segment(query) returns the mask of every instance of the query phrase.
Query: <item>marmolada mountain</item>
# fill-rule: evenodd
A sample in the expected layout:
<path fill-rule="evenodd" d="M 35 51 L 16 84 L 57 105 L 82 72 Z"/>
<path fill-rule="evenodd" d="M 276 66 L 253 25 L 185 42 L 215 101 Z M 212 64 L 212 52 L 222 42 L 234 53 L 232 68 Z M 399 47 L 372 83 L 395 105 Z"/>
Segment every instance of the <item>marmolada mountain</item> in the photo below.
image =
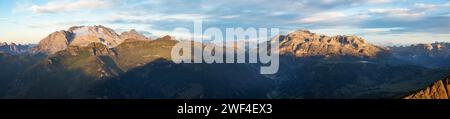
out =
<path fill-rule="evenodd" d="M 171 50 L 179 40 L 171 36 L 166 36 L 158 38 L 149 38 L 133 30 L 121 33 L 117 33 L 110 28 L 103 26 L 75 26 L 64 30 L 53 32 L 43 39 L 36 45 L 20 45 L 12 43 L 0 43 L 0 98 L 27 99 L 128 99 L 213 99 L 217 98 L 248 99 L 448 99 L 450 93 L 449 86 L 450 62 L 450 43 L 417 44 L 409 46 L 387 47 L 374 45 L 357 36 L 329 36 L 313 33 L 307 30 L 297 30 L 276 37 L 272 40 L 279 40 L 280 62 L 279 71 L 275 74 L 266 75 L 259 72 L 259 64 L 207 64 L 203 63 L 191 64 L 178 64 L 173 62 L 171 56 Z"/>

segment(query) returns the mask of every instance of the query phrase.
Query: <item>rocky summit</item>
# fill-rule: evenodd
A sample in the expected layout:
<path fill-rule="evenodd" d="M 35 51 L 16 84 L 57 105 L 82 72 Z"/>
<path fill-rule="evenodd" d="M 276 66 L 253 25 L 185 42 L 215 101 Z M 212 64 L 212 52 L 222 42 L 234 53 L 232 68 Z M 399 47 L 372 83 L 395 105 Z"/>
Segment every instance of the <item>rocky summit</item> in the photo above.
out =
<path fill-rule="evenodd" d="M 130 39 L 143 40 L 150 40 L 150 38 L 148 38 L 145 36 L 139 33 L 134 29 L 131 30 L 127 32 L 124 32 L 120 34 L 120 38 L 124 40 Z"/>
<path fill-rule="evenodd" d="M 366 43 L 362 38 L 355 36 L 333 36 L 333 37 L 322 35 L 316 34 L 306 30 L 298 30 L 285 35 L 281 35 L 277 38 L 280 40 L 280 54 L 285 55 L 292 55 L 298 57 L 304 57 L 321 56 L 325 57 L 336 56 L 346 56 L 369 57 L 374 57 L 381 54 L 386 52 L 387 50 L 381 47 Z"/>
<path fill-rule="evenodd" d="M 100 25 L 98 26 L 76 26 L 72 27 L 67 30 L 56 31 L 40 41 L 39 43 L 33 50 L 34 53 L 38 53 L 53 54 L 57 52 L 65 49 L 69 46 L 87 46 L 92 43 L 101 43 L 109 47 L 115 47 L 120 44 L 127 39 L 131 38 L 139 40 L 147 40 L 149 39 L 132 29 L 130 32 L 125 32 L 119 35 L 113 30 L 109 28 Z"/>
<path fill-rule="evenodd" d="M 405 99 L 450 99 L 450 77 L 447 78 L 436 82 L 432 85 L 425 88 L 410 95 L 405 97 Z"/>

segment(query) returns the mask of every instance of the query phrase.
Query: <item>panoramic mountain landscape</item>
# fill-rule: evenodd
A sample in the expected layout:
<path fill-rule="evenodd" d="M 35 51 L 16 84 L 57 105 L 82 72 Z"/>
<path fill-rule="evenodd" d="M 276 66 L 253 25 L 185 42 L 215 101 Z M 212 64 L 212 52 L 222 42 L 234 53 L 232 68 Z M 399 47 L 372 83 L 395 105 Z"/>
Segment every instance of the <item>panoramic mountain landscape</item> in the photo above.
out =
<path fill-rule="evenodd" d="M 277 1 L 261 0 L 240 1 L 236 0 L 103 0 L 0 0 L 0 99 L 7 99 L 445 99 L 449 99 L 450 54 L 450 1 L 446 0 L 282 0 Z"/>
<path fill-rule="evenodd" d="M 280 66 L 278 73 L 272 74 L 260 74 L 258 64 L 178 64 L 173 62 L 171 56 L 171 49 L 180 41 L 172 36 L 166 36 L 154 39 L 146 37 L 135 30 L 129 30 L 119 34 L 106 26 L 75 26 L 68 29 L 55 32 L 42 39 L 37 45 L 30 45 L 2 44 L 0 56 L 0 88 L 0 98 L 29 99 L 43 98 L 48 99 L 84 99 L 88 98 L 99 99 L 207 99 L 215 98 L 249 99 L 352 99 L 356 98 L 385 99 L 437 99 L 448 98 L 448 81 L 442 79 L 450 74 L 450 62 L 446 62 L 449 57 L 449 43 L 420 44 L 400 47 L 386 47 L 374 45 L 357 36 L 347 36 L 343 35 L 329 36 L 313 33 L 307 30 L 296 30 L 284 35 L 277 36 L 272 40 L 279 40 Z"/>
<path fill-rule="evenodd" d="M 433 115 L 441 115 L 450 112 L 450 27 L 450 0 L 0 0 L 0 102 L 5 114 L 22 115 L 71 115 L 96 114 L 104 116 L 126 116 L 178 118 L 244 118 L 273 119 L 279 117 L 305 117 L 308 113 L 315 117 L 321 116 L 390 115 L 425 115 L 429 118 Z"/>

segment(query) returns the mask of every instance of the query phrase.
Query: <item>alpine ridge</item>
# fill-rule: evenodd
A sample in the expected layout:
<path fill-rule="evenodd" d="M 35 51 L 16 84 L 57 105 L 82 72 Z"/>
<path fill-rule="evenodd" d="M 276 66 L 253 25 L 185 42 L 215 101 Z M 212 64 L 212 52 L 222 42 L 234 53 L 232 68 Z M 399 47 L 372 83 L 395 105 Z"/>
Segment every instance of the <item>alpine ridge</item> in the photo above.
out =
<path fill-rule="evenodd" d="M 124 40 L 130 39 L 143 40 L 150 40 L 150 38 L 148 38 L 145 36 L 139 33 L 134 29 L 131 30 L 127 32 L 124 32 L 120 34 L 120 38 Z"/>
<path fill-rule="evenodd" d="M 387 52 L 387 49 L 367 43 L 362 38 L 355 36 L 335 36 L 331 37 L 323 35 L 316 34 L 306 30 L 298 30 L 285 35 L 281 35 L 277 37 L 280 41 L 280 55 L 292 55 L 296 57 L 307 57 L 320 56 L 324 57 L 339 56 L 345 56 L 368 57 L 375 57 L 379 55 Z"/>
<path fill-rule="evenodd" d="M 41 40 L 37 46 L 31 50 L 35 53 L 53 54 L 57 52 L 65 49 L 70 46 L 87 46 L 91 43 L 95 42 L 97 43 L 101 43 L 111 48 L 117 46 L 123 42 L 127 39 L 146 40 L 150 39 L 146 37 L 134 30 L 128 31 L 130 32 L 125 32 L 120 35 L 110 28 L 101 25 L 96 26 L 74 26 L 66 30 L 56 31 L 49 35 L 45 38 Z"/>
<path fill-rule="evenodd" d="M 437 43 L 425 44 L 416 44 L 408 46 L 406 46 L 390 47 L 390 48 L 394 57 L 404 60 L 413 64 L 424 66 L 430 68 L 443 68 L 450 67 L 450 43 L 446 43 L 436 42 Z"/>
<path fill-rule="evenodd" d="M 28 50 L 31 49 L 32 45 L 25 45 L 13 43 L 7 44 L 9 43 L 3 42 L 5 43 L 0 43 L 0 53 L 18 54 L 27 53 L 28 53 Z"/>

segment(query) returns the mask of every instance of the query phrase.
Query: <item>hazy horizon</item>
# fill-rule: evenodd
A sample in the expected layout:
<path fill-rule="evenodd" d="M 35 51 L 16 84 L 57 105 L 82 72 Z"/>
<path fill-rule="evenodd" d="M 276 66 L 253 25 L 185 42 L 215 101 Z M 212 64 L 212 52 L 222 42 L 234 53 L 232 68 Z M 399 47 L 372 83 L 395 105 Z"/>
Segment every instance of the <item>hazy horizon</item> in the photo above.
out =
<path fill-rule="evenodd" d="M 248 28 L 280 28 L 283 34 L 289 31 L 300 29 L 305 29 L 315 33 L 327 35 L 355 35 L 361 37 L 374 44 L 381 45 L 405 45 L 419 43 L 450 42 L 450 4 L 449 0 L 338 0 L 317 0 L 313 1 L 305 0 L 301 1 L 289 0 L 274 1 L 262 0 L 238 1 L 232 0 L 228 1 L 204 0 L 187 1 L 165 0 L 13 0 L 0 0 L 0 41 L 26 44 L 30 43 L 35 44 L 52 32 L 62 30 L 66 30 L 70 27 L 84 25 L 88 26 L 101 25 L 112 28 L 118 33 L 132 29 L 136 30 L 148 36 L 173 35 L 169 32 L 178 27 L 193 27 L 193 20 L 203 20 L 204 27 L 233 28 L 237 27 Z"/>

